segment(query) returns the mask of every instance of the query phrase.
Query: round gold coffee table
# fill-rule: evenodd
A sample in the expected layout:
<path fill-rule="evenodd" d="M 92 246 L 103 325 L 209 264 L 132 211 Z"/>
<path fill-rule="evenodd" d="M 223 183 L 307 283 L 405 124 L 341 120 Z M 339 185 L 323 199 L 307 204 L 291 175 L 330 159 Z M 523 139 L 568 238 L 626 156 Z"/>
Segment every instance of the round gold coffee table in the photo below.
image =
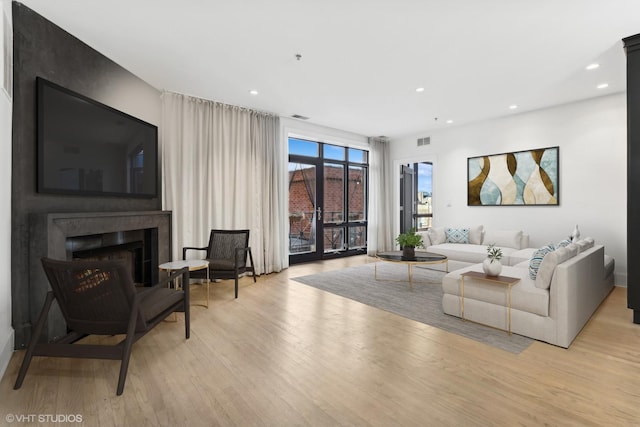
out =
<path fill-rule="evenodd" d="M 415 257 L 411 258 L 404 258 L 402 251 L 388 251 L 390 252 L 377 253 L 376 258 L 381 261 L 393 263 L 404 264 L 408 265 L 408 279 L 411 289 L 413 289 L 413 265 L 445 264 L 446 273 L 448 270 L 448 258 L 443 255 L 427 252 L 416 252 Z M 379 280 L 377 276 L 377 261 L 374 265 L 374 279 Z"/>
<path fill-rule="evenodd" d="M 191 304 L 194 305 L 201 305 L 208 308 L 209 304 L 209 286 L 210 282 L 209 277 L 209 262 L 206 260 L 178 260 L 164 263 L 159 265 L 159 269 L 168 272 L 169 274 L 175 270 L 179 270 L 185 267 L 188 267 L 189 271 L 194 271 L 199 270 L 206 269 L 206 281 L 207 291 L 206 304 Z"/>

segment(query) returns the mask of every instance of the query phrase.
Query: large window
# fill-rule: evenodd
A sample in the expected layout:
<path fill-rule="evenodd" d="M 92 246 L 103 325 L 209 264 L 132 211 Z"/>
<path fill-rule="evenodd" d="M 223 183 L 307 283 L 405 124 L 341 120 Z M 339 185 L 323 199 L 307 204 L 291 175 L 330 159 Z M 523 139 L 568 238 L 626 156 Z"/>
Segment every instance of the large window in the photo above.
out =
<path fill-rule="evenodd" d="M 289 138 L 289 219 L 290 231 L 289 238 L 290 262 L 296 262 L 366 252 L 368 168 L 368 151 L 296 138 Z"/>

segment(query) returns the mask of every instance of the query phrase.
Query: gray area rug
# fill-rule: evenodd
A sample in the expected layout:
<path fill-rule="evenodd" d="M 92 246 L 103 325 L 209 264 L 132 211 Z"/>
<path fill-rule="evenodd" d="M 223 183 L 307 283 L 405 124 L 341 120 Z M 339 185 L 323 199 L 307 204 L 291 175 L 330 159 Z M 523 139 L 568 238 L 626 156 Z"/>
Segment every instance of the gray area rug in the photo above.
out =
<path fill-rule="evenodd" d="M 423 323 L 517 354 L 527 348 L 534 340 L 515 334 L 509 336 L 506 332 L 471 322 L 466 322 L 457 317 L 445 314 L 442 309 L 442 278 L 447 273 L 417 266 L 413 268 L 413 290 L 409 288 L 407 266 L 383 262 L 377 262 L 378 280 L 374 280 L 374 264 L 370 264 L 294 278 L 292 280 L 338 295 Z M 452 271 L 456 268 L 455 262 L 451 261 L 449 267 Z"/>

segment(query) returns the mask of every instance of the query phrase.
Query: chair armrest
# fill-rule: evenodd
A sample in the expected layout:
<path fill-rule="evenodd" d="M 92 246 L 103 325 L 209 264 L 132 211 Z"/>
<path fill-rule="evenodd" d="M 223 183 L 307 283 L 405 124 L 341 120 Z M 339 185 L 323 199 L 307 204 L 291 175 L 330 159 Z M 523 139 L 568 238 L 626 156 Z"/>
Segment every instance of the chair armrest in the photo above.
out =
<path fill-rule="evenodd" d="M 183 260 L 186 260 L 186 256 L 187 250 L 205 250 L 205 251 L 209 248 L 207 247 L 183 247 Z"/>
<path fill-rule="evenodd" d="M 138 294 L 142 300 L 158 289 L 162 288 L 166 288 L 169 283 L 174 280 L 183 275 L 182 283 L 188 283 L 189 277 L 189 267 L 183 267 L 182 269 L 174 271 L 166 277 L 158 281 L 158 283 L 154 284 L 150 287 L 146 287 L 140 290 Z M 188 294 L 189 286 L 183 286 L 184 289 L 187 295 Z"/>
<path fill-rule="evenodd" d="M 236 256 L 234 259 L 234 264 L 236 264 L 238 260 L 238 258 L 241 254 L 243 252 L 248 252 L 250 255 L 251 251 L 251 248 L 249 247 L 245 247 L 243 248 L 236 248 Z M 246 261 L 245 259 L 245 263 L 246 265 Z"/>

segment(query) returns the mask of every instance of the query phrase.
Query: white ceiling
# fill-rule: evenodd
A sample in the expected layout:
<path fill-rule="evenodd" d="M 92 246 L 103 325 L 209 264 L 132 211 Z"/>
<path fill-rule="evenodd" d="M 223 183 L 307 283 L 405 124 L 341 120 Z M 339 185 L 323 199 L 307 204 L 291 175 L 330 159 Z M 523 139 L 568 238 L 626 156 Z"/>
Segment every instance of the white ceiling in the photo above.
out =
<path fill-rule="evenodd" d="M 640 33 L 640 0 L 221 0 L 24 0 L 20 1 L 157 88 L 289 116 L 296 114 L 310 117 L 310 122 L 369 136 L 386 135 L 392 137 L 427 134 L 431 130 L 624 91 L 626 72 L 622 38 Z M 596 61 L 600 68 L 586 72 L 585 67 Z M 608 82 L 607 89 L 596 89 L 597 84 Z M 512 103 L 520 106 L 515 110 L 507 109 Z M 255 89 L 259 95 L 248 94 Z"/>

